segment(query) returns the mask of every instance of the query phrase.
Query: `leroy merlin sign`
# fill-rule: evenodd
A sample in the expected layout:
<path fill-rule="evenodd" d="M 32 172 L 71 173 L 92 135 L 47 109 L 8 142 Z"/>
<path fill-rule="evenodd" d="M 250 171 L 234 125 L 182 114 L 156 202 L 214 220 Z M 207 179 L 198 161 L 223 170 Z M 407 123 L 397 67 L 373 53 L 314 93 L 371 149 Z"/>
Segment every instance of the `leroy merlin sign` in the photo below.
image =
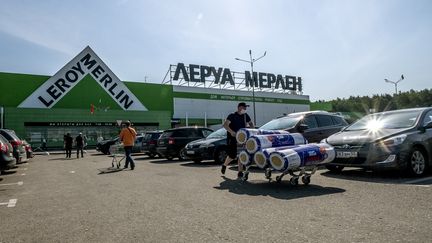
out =
<path fill-rule="evenodd" d="M 146 109 L 137 98 L 94 52 L 88 45 L 84 50 L 75 57 L 53 76 L 50 78 L 18 106 L 22 108 L 51 108 L 69 92 L 78 83 L 88 74 L 92 76 L 97 82 L 117 103 L 123 110 L 135 110 L 146 111 Z"/>

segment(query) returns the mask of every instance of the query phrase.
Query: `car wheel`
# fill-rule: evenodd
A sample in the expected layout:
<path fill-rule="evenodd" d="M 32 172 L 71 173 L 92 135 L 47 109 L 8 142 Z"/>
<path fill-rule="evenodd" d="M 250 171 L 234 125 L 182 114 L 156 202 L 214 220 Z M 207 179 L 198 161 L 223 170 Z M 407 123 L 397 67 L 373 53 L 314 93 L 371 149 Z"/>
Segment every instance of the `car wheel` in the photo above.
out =
<path fill-rule="evenodd" d="M 188 158 L 186 155 L 186 151 L 187 150 L 183 149 L 181 150 L 180 150 L 179 154 L 178 158 L 179 156 L 179 160 L 184 161 L 182 160 L 187 160 Z"/>
<path fill-rule="evenodd" d="M 344 168 L 344 166 L 336 165 L 327 165 L 325 166 L 329 171 L 337 173 L 341 172 Z"/>
<path fill-rule="evenodd" d="M 201 163 L 202 160 L 198 159 L 196 159 L 192 161 L 197 164 Z"/>
<path fill-rule="evenodd" d="M 422 150 L 418 148 L 413 148 L 409 155 L 407 159 L 407 169 L 409 174 L 415 176 L 420 176 L 424 175 L 427 169 L 427 161 L 426 153 Z"/>
<path fill-rule="evenodd" d="M 214 157 L 215 157 L 214 159 L 216 163 L 220 164 L 224 163 L 225 160 L 227 156 L 227 153 L 225 149 L 221 148 L 217 150 Z"/>
<path fill-rule="evenodd" d="M 168 160 L 173 160 L 174 157 L 172 156 L 166 156 L 165 158 Z"/>
<path fill-rule="evenodd" d="M 150 154 L 149 152 L 148 157 L 153 159 L 154 157 L 155 159 L 155 154 L 151 153 Z"/>

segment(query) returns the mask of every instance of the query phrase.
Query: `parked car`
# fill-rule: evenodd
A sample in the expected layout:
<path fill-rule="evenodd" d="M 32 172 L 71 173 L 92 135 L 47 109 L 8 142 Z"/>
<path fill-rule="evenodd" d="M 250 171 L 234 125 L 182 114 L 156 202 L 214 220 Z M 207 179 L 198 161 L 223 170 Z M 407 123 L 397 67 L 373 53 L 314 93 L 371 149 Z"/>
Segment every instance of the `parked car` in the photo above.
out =
<path fill-rule="evenodd" d="M 14 159 L 13 152 L 13 148 L 12 146 L 6 138 L 1 135 L 0 136 L 0 172 L 13 168 L 16 164 L 15 157 Z"/>
<path fill-rule="evenodd" d="M 29 159 L 34 157 L 33 151 L 31 146 L 26 140 L 22 140 L 24 148 L 25 148 L 26 153 L 26 157 Z"/>
<path fill-rule="evenodd" d="M 163 132 L 161 136 L 158 140 L 157 147 L 157 152 L 169 160 L 171 160 L 175 157 L 178 157 L 180 160 L 187 159 L 185 152 L 185 145 L 190 142 L 199 139 L 206 137 L 214 131 L 208 128 L 198 127 L 183 127 L 181 128 L 170 129 Z"/>
<path fill-rule="evenodd" d="M 147 155 L 151 158 L 153 158 L 157 155 L 162 156 L 158 154 L 158 153 L 156 149 L 157 145 L 157 141 L 163 132 L 164 131 L 150 131 L 145 133 L 142 143 L 141 151 Z"/>
<path fill-rule="evenodd" d="M 432 155 L 432 107 L 426 108 L 418 108 L 389 111 L 367 115 L 361 119 L 337 133 L 324 140 L 335 148 L 336 156 L 335 160 L 326 167 L 332 171 L 340 171 L 345 167 L 360 167 L 374 169 L 396 169 L 403 170 L 412 175 L 419 176 L 424 175 L 431 163 Z"/>
<path fill-rule="evenodd" d="M 16 160 L 17 163 L 24 162 L 28 160 L 26 154 L 25 148 L 23 144 L 21 139 L 19 139 L 15 133 L 15 131 L 7 129 L 0 129 L 0 134 L 9 141 L 13 148 L 13 155 Z"/>
<path fill-rule="evenodd" d="M 141 153 L 141 149 L 142 143 L 144 136 L 142 135 L 138 135 L 135 140 L 134 145 L 132 148 L 132 153 Z M 120 149 L 121 151 L 123 147 L 123 143 L 122 145 L 121 141 L 117 140 L 114 144 L 110 146 L 111 151 L 118 151 L 118 147 L 122 147 Z"/>
<path fill-rule="evenodd" d="M 292 132 L 302 133 L 305 138 L 310 142 L 319 142 L 323 139 L 339 131 L 343 128 L 349 124 L 340 116 L 323 111 L 308 111 L 306 112 L 302 112 L 292 113 L 288 115 L 274 119 L 260 127 L 260 129 L 273 130 L 284 130 Z"/>
<path fill-rule="evenodd" d="M 222 163 L 225 161 L 227 154 L 227 132 L 225 128 L 221 128 L 204 138 L 190 142 L 185 146 L 186 152 L 186 156 L 190 159 L 199 164 L 202 160 L 213 160 L 217 163 Z"/>
<path fill-rule="evenodd" d="M 110 146 L 116 143 L 119 139 L 119 137 L 115 137 L 117 138 L 107 139 L 109 140 L 103 140 L 97 143 L 96 148 L 96 150 L 103 153 L 104 154 L 110 154 Z"/>

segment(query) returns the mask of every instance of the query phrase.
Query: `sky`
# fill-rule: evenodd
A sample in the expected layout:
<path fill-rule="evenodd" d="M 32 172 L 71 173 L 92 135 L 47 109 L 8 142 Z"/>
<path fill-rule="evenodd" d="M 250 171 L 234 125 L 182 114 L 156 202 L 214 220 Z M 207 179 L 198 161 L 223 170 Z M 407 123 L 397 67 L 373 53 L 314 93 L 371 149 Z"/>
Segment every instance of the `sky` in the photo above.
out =
<path fill-rule="evenodd" d="M 432 1 L 428 0 L 320 0 L 243 0 L 171 1 L 95 0 L 91 1 L 77 0 L 70 1 L 38 0 L 1 0 L 0 5 L 0 72 L 10 72 L 49 75 L 53 75 L 88 45 L 92 48 L 121 80 L 129 81 L 161 83 L 171 64 L 183 63 L 222 67 L 241 72 L 251 69 L 249 64 L 234 60 L 238 58 L 248 59 L 250 49 L 255 57 L 259 57 L 266 51 L 267 55 L 255 63 L 254 71 L 303 77 L 303 94 L 309 95 L 311 101 L 379 94 L 394 94 L 394 85 L 384 82 L 384 78 L 397 82 L 403 73 L 405 79 L 398 84 L 398 91 L 432 89 Z"/>

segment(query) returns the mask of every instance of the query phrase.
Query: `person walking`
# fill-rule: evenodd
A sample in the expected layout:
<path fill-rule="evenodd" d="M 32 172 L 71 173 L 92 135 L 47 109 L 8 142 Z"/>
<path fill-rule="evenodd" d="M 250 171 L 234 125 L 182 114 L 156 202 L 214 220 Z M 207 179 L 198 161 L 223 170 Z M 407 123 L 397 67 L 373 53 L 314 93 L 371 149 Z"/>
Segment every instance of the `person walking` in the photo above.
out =
<path fill-rule="evenodd" d="M 83 151 L 84 143 L 84 139 L 81 132 L 80 132 L 78 136 L 75 139 L 76 146 L 77 150 L 77 158 L 79 158 L 79 153 L 81 150 L 81 156 L 83 159 Z"/>
<path fill-rule="evenodd" d="M 71 158 L 72 147 L 73 143 L 73 139 L 70 134 L 71 133 L 67 133 L 65 137 L 64 138 L 65 142 L 66 158 Z"/>
<path fill-rule="evenodd" d="M 246 108 L 250 106 L 243 102 L 238 104 L 236 112 L 229 114 L 223 125 L 223 126 L 227 131 L 227 156 L 223 165 L 222 164 L 221 173 L 225 175 L 226 168 L 232 161 L 236 159 L 237 155 L 237 146 L 236 135 L 237 131 L 248 126 L 252 128 L 255 127 L 249 116 L 246 112 Z M 243 177 L 243 166 L 238 160 L 238 177 Z"/>
<path fill-rule="evenodd" d="M 136 133 L 135 129 L 131 127 L 131 125 L 130 121 L 127 121 L 123 123 L 124 128 L 121 131 L 119 137 L 120 139 L 123 143 L 125 154 L 126 159 L 125 160 L 125 164 L 124 168 L 128 168 L 129 162 L 132 170 L 134 170 L 135 166 L 134 160 L 133 159 L 131 155 L 133 146 L 136 138 L 137 133 Z"/>

